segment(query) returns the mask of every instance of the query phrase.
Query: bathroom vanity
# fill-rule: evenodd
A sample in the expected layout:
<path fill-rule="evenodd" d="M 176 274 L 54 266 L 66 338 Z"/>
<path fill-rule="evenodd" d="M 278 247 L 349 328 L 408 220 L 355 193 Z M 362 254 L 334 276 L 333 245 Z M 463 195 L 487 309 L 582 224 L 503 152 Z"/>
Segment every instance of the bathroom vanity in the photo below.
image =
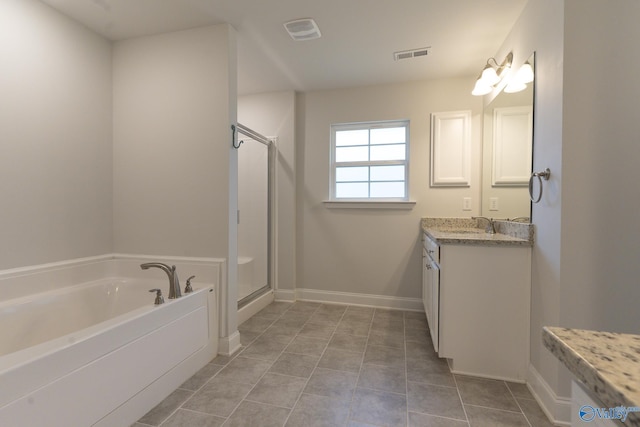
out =
<path fill-rule="evenodd" d="M 424 219 L 423 224 L 423 284 L 422 295 L 431 337 L 435 349 L 440 357 L 450 359 L 451 370 L 456 373 L 523 382 L 526 377 L 529 360 L 530 290 L 532 233 L 530 224 L 518 224 L 513 227 L 523 226 L 524 234 L 504 234 L 510 225 L 506 224 L 494 234 L 487 233 L 484 228 L 477 228 L 478 221 L 469 219 Z"/>

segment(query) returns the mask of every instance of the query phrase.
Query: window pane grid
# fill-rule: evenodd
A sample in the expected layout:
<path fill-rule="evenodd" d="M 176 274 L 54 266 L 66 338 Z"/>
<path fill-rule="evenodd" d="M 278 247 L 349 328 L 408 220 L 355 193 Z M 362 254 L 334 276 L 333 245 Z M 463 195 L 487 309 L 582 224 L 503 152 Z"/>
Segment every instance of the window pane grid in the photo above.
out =
<path fill-rule="evenodd" d="M 376 182 L 404 182 L 405 178 L 405 170 L 404 165 L 385 165 L 383 166 L 374 165 L 370 166 L 360 166 L 340 167 L 336 168 L 336 183 Z"/>
<path fill-rule="evenodd" d="M 404 197 L 405 192 L 404 187 L 404 181 L 398 181 L 394 182 L 371 182 L 367 183 L 359 182 L 344 182 L 336 183 L 336 192 L 337 198 L 362 198 L 366 199 L 381 198 L 395 198 Z"/>
<path fill-rule="evenodd" d="M 408 159 L 408 122 L 387 122 L 391 124 L 380 126 L 378 122 L 360 124 L 332 126 L 332 138 L 334 142 L 332 149 L 332 180 L 332 199 L 407 199 Z"/>

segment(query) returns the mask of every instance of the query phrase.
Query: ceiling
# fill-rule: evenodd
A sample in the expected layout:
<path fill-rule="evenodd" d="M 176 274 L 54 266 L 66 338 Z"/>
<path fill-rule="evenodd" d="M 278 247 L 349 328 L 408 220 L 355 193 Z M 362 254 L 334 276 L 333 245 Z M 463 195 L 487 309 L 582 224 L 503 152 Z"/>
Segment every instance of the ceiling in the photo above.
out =
<path fill-rule="evenodd" d="M 488 58 L 498 50 L 528 0 L 232 0 L 41 0 L 111 40 L 117 40 L 226 22 L 231 24 L 238 32 L 238 88 L 240 94 L 256 93 L 289 89 L 304 91 L 451 77 L 470 77 L 478 74 Z M 321 39 L 306 41 L 292 41 L 282 24 L 290 20 L 310 17 L 316 21 L 322 33 Z M 430 46 L 428 56 L 394 62 L 393 52 L 419 48 Z"/>

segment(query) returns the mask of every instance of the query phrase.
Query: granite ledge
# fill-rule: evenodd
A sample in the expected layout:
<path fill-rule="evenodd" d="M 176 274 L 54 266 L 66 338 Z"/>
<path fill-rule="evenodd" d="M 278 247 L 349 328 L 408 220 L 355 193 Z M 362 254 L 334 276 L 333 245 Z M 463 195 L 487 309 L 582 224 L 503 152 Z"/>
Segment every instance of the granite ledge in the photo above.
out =
<path fill-rule="evenodd" d="M 555 356 L 566 365 L 569 370 L 590 390 L 595 394 L 605 406 L 612 408 L 620 406 L 631 407 L 640 407 L 640 335 L 613 333 L 554 327 L 544 327 L 542 336 L 545 347 Z M 640 413 L 629 413 L 625 425 L 640 426 Z"/>
<path fill-rule="evenodd" d="M 422 230 L 431 238 L 441 244 L 481 245 L 486 246 L 533 246 L 533 225 L 529 224 L 517 223 L 509 221 L 495 221 L 496 233 L 492 234 L 484 233 L 484 229 L 479 227 L 479 220 L 468 218 L 422 218 L 421 225 Z"/>

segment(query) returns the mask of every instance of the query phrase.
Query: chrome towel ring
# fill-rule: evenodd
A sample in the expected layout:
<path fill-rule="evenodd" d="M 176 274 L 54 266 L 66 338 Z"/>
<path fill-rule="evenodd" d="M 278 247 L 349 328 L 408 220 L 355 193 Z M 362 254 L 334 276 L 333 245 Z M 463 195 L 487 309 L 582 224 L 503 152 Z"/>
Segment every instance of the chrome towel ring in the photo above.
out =
<path fill-rule="evenodd" d="M 544 178 L 545 181 L 548 181 L 550 177 L 550 169 L 546 168 L 543 172 L 533 172 L 530 178 L 528 187 L 529 189 L 530 200 L 534 203 L 538 203 L 541 199 L 543 194 L 543 184 L 542 179 Z M 533 182 L 536 177 L 538 178 L 539 186 L 539 192 L 538 197 L 534 198 L 533 193 Z"/>

